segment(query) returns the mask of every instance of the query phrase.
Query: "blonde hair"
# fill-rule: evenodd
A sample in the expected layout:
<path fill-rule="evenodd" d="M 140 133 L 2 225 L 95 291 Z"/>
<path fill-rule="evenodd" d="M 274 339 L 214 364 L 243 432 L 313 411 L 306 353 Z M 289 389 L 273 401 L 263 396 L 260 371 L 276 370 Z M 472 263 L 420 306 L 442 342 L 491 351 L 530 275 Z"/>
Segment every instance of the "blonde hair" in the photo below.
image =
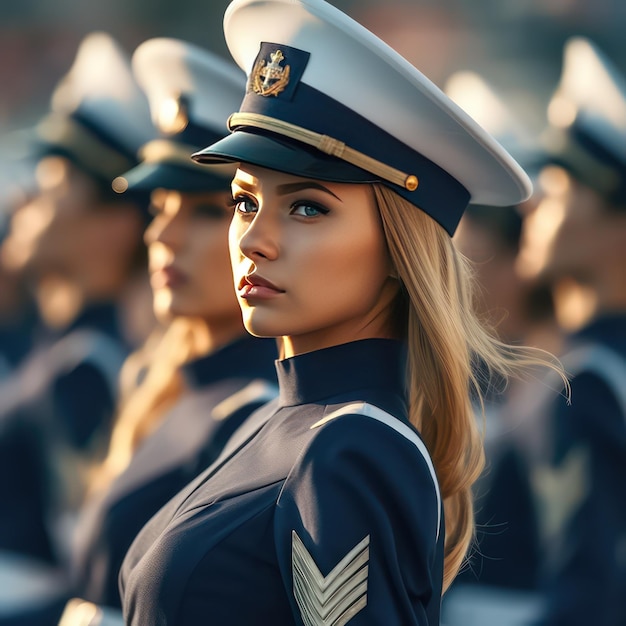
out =
<path fill-rule="evenodd" d="M 135 451 L 142 441 L 157 428 L 168 409 L 172 407 L 182 394 L 185 386 L 181 371 L 184 364 L 206 353 L 208 349 L 206 323 L 200 318 L 176 318 L 164 329 L 155 330 L 142 347 L 128 357 L 124 364 L 121 374 L 122 387 L 120 405 L 111 437 L 108 452 L 102 464 L 94 471 L 90 491 L 103 489 L 128 466 Z"/>
<path fill-rule="evenodd" d="M 480 398 L 480 387 L 475 375 L 475 364 L 480 361 L 491 371 L 507 377 L 534 365 L 545 365 L 562 373 L 557 360 L 539 349 L 509 346 L 497 340 L 495 334 L 478 319 L 473 308 L 473 283 L 469 264 L 455 248 L 450 237 L 438 223 L 385 186 L 373 185 L 391 259 L 401 283 L 401 295 L 405 301 L 404 314 L 409 352 L 407 384 L 410 421 L 420 432 L 430 453 L 437 473 L 445 509 L 446 529 L 444 556 L 444 591 L 449 587 L 463 563 L 474 535 L 472 486 L 484 467 L 484 451 L 481 433 L 472 406 L 470 394 L 472 387 Z"/>

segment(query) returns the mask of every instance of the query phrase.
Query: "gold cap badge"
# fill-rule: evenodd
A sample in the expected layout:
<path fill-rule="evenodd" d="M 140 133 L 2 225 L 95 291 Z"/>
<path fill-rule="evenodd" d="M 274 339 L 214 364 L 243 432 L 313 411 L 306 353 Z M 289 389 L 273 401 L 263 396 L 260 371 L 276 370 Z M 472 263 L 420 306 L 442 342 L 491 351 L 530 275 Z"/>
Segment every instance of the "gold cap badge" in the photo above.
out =
<path fill-rule="evenodd" d="M 284 90 L 289 83 L 290 69 L 290 65 L 281 66 L 284 56 L 281 50 L 277 49 L 276 51 L 270 54 L 270 62 L 266 65 L 266 59 L 259 59 L 256 63 L 250 76 L 250 84 L 253 91 L 262 96 L 276 96 Z"/>

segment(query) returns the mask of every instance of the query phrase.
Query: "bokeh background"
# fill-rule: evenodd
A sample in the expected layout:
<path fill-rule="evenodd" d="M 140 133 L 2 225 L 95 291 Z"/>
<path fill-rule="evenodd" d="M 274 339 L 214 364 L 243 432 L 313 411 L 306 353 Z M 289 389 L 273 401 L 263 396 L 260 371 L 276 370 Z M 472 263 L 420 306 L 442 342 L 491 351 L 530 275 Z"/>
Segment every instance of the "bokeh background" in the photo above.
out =
<path fill-rule="evenodd" d="M 545 106 L 559 76 L 563 43 L 571 34 L 591 37 L 619 67 L 626 69 L 626 3 L 622 0 L 333 0 L 332 4 L 352 15 L 398 50 L 442 88 L 452 73 L 463 69 L 478 72 L 507 97 L 515 114 L 527 118 L 526 123 L 540 126 Z M 0 0 L 0 141 L 4 132 L 28 126 L 46 111 L 52 89 L 70 66 L 80 39 L 93 30 L 108 30 L 130 52 L 145 39 L 156 36 L 180 37 L 228 57 L 222 31 L 222 16 L 230 0 Z"/>

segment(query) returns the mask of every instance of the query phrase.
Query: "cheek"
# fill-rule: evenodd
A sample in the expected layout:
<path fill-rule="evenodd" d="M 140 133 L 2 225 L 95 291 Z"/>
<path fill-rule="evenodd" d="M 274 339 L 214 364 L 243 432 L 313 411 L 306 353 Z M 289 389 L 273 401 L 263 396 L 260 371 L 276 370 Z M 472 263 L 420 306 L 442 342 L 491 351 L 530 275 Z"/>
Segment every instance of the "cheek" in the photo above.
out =
<path fill-rule="evenodd" d="M 364 233 L 337 237 L 316 246 L 312 244 L 308 249 L 303 245 L 298 248 L 301 257 L 302 277 L 303 294 L 311 301 L 308 306 L 329 311 L 343 309 L 358 312 L 370 309 L 376 302 L 388 274 L 388 265 L 384 248 L 377 233 Z"/>
<path fill-rule="evenodd" d="M 189 265 L 193 274 L 193 282 L 194 288 L 200 289 L 211 298 L 225 298 L 234 297 L 234 292 L 227 237 L 227 227 L 220 223 L 213 225 L 209 225 L 205 228 L 197 228 L 190 238 L 189 247 Z"/>
<path fill-rule="evenodd" d="M 235 218 L 230 224 L 228 232 L 228 243 L 230 262 L 232 267 L 235 268 L 241 260 L 242 256 L 239 244 L 241 234 L 239 225 Z"/>

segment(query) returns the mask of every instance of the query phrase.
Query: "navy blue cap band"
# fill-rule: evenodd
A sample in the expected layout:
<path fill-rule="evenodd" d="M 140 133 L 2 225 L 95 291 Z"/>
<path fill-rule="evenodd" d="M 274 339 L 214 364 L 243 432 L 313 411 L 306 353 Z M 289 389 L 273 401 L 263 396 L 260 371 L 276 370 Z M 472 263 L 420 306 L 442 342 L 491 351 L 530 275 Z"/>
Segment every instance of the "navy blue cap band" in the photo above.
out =
<path fill-rule="evenodd" d="M 316 175 L 319 179 L 350 182 L 370 182 L 379 181 L 428 214 L 452 235 L 469 200 L 470 194 L 455 178 L 434 163 L 353 111 L 304 83 L 299 83 L 290 99 L 261 96 L 250 90 L 243 101 L 240 111 L 244 113 L 254 113 L 279 120 L 335 139 L 381 163 L 417 176 L 420 185 L 413 192 L 346 163 L 337 158 L 330 157 L 315 149 L 307 148 L 308 162 L 317 154 L 320 160 Z M 299 175 L 312 176 L 310 169 L 304 172 L 297 167 L 298 160 L 293 158 L 293 151 L 297 144 L 294 140 L 281 138 L 275 133 L 246 126 L 232 129 L 234 134 L 193 156 L 195 160 L 204 163 L 226 160 L 246 160 L 245 140 L 239 136 L 236 141 L 234 136 L 243 133 L 265 136 L 291 146 L 290 159 L 281 159 L 274 150 L 275 158 L 270 160 L 270 152 L 255 151 L 255 164 Z"/>

